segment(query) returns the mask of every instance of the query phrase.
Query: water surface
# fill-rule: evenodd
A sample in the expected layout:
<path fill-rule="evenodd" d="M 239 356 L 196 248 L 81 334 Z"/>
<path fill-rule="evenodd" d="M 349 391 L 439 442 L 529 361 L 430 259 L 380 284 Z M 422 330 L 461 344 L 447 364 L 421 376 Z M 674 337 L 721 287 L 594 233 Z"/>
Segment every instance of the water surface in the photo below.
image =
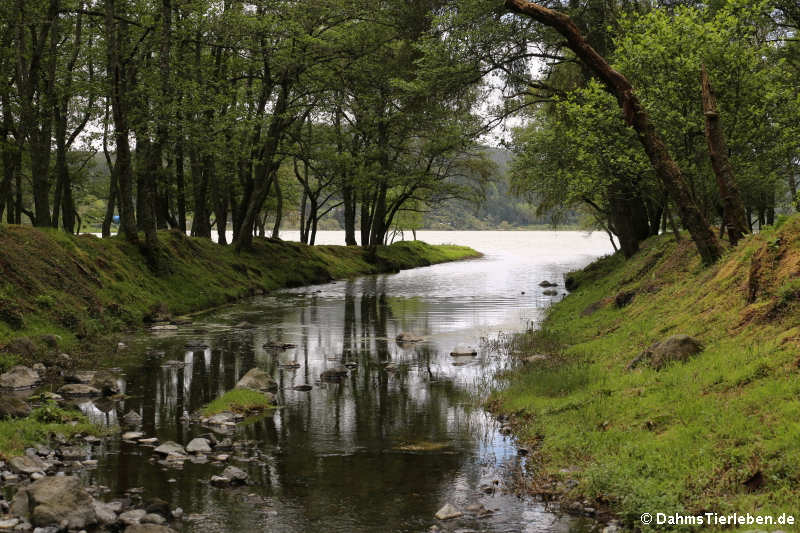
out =
<path fill-rule="evenodd" d="M 503 354 L 492 352 L 485 340 L 534 325 L 550 303 L 563 295 L 563 274 L 611 251 L 606 235 L 574 232 L 420 232 L 418 238 L 431 243 L 459 243 L 484 252 L 484 258 L 283 291 L 257 298 L 205 315 L 176 332 L 139 334 L 129 339 L 123 371 L 126 401 L 113 405 L 85 403 L 82 408 L 97 420 L 112 424 L 131 409 L 143 415 L 142 430 L 149 436 L 184 443 L 209 431 L 188 421 L 185 417 L 227 390 L 248 370 L 256 365 L 271 373 L 281 386 L 278 397 L 281 408 L 243 424 L 235 439 L 249 441 L 249 448 L 233 452 L 233 464 L 248 471 L 252 484 L 239 490 L 210 487 L 208 480 L 225 466 L 186 462 L 182 469 L 168 468 L 153 460 L 151 448 L 113 440 L 91 479 L 109 488 L 109 497 L 119 497 L 132 488 L 141 488 L 145 497 L 161 497 L 193 516 L 184 522 L 184 531 L 357 532 L 422 532 L 436 522 L 432 516 L 447 501 L 461 507 L 477 502 L 496 512 L 486 518 L 465 517 L 443 524 L 444 529 L 495 532 L 586 531 L 586 523 L 548 511 L 542 504 L 506 493 L 505 480 L 523 465 L 513 441 L 498 433 L 498 425 L 478 404 L 493 384 L 493 375 L 510 364 Z M 355 367 L 341 383 L 319 382 L 321 371 L 347 363 Z M 453 357 L 449 354 L 458 343 L 480 348 L 477 357 Z M 426 341 L 408 346 L 394 341 L 401 331 L 423 336 Z M 317 243 L 341 243 L 343 232 L 320 232 Z M 543 296 L 542 279 L 558 283 L 559 296 Z M 297 348 L 280 351 L 264 347 L 270 343 L 293 343 Z M 188 340 L 205 342 L 206 349 L 186 349 Z M 294 385 L 312 384 L 310 392 L 294 391 Z"/>

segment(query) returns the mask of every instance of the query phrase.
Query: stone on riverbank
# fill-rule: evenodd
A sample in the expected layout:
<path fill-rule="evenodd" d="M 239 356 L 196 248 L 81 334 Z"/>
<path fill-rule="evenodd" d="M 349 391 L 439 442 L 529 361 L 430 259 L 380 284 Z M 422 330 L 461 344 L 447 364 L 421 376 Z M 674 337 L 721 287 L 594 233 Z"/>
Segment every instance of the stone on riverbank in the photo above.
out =
<path fill-rule="evenodd" d="M 36 456 L 26 455 L 11 458 L 8 463 L 12 471 L 18 474 L 23 474 L 30 475 L 36 473 L 41 473 L 47 471 L 48 465 Z"/>
<path fill-rule="evenodd" d="M 703 346 L 698 340 L 683 334 L 679 334 L 668 338 L 660 342 L 656 342 L 641 354 L 635 358 L 627 365 L 627 369 L 631 370 L 642 364 L 646 364 L 659 371 L 669 363 L 674 362 L 684 362 L 688 361 L 690 357 L 699 353 L 703 350 Z"/>
<path fill-rule="evenodd" d="M 21 390 L 35 387 L 40 381 L 40 377 L 38 373 L 32 369 L 22 365 L 18 365 L 13 367 L 8 371 L 0 375 L 0 389 L 4 389 Z"/>
<path fill-rule="evenodd" d="M 242 388 L 260 391 L 276 392 L 278 388 L 278 384 L 271 378 L 271 376 L 261 369 L 256 367 L 247 372 L 236 384 L 235 388 Z"/>
<path fill-rule="evenodd" d="M 0 396 L 0 419 L 11 418 L 20 418 L 28 416 L 30 414 L 31 410 L 30 406 L 24 401 L 18 398 L 7 396 Z"/>
<path fill-rule="evenodd" d="M 450 503 L 446 503 L 435 515 L 435 518 L 439 520 L 448 520 L 456 518 L 463 516 L 463 513 Z"/>
<path fill-rule="evenodd" d="M 82 488 L 80 481 L 77 477 L 69 476 L 45 477 L 18 491 L 12 502 L 11 509 L 11 514 L 28 519 L 33 525 L 38 527 L 57 526 L 66 521 L 68 529 L 82 529 L 97 523 L 98 519 L 94 508 L 92 496 Z"/>
<path fill-rule="evenodd" d="M 97 397 L 102 396 L 101 391 L 89 385 L 75 383 L 77 384 L 67 384 L 58 389 L 59 394 L 65 397 Z"/>

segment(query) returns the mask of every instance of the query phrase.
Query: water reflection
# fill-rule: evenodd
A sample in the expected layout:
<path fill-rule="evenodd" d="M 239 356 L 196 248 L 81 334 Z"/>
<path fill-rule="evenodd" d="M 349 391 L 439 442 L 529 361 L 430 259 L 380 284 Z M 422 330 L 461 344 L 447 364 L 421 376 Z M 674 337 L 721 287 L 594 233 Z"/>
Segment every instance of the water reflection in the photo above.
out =
<path fill-rule="evenodd" d="M 565 250 L 563 238 L 544 243 L 558 259 L 541 260 L 528 249 L 496 248 L 483 259 L 282 292 L 216 312 L 172 334 L 144 335 L 130 340 L 124 387 L 130 398 L 115 405 L 82 404 L 83 411 L 99 422 L 115 425 L 129 410 L 140 414 L 146 435 L 184 443 L 208 430 L 189 423 L 187 416 L 232 387 L 254 365 L 271 373 L 279 384 L 278 398 L 281 408 L 240 426 L 236 439 L 253 441 L 254 448 L 233 452 L 254 483 L 242 490 L 212 488 L 206 481 L 223 468 L 219 465 L 186 463 L 182 469 L 167 468 L 150 459 L 152 449 L 126 442 L 113 443 L 92 477 L 118 495 L 135 486 L 190 513 L 207 515 L 203 520 L 186 522 L 186 531 L 250 531 L 303 532 L 315 529 L 347 532 L 424 531 L 432 524 L 435 511 L 447 501 L 461 506 L 478 501 L 496 512 L 488 518 L 458 520 L 454 525 L 482 531 L 580 531 L 583 525 L 548 512 L 539 505 L 500 493 L 484 494 L 480 487 L 500 477 L 499 470 L 520 468 L 514 445 L 496 432 L 495 424 L 473 401 L 491 385 L 491 376 L 509 364 L 503 357 L 481 349 L 475 357 L 453 357 L 449 354 L 457 343 L 477 344 L 478 338 L 521 328 L 540 317 L 549 300 L 536 285 L 543 279 L 560 280 L 562 273 L 605 251 L 599 237 L 572 236 L 583 252 Z M 351 370 L 340 383 L 320 381 L 322 371 L 344 366 Z M 409 331 L 426 339 L 419 343 L 397 343 L 396 336 Z M 295 391 L 294 386 L 312 384 L 312 391 Z"/>

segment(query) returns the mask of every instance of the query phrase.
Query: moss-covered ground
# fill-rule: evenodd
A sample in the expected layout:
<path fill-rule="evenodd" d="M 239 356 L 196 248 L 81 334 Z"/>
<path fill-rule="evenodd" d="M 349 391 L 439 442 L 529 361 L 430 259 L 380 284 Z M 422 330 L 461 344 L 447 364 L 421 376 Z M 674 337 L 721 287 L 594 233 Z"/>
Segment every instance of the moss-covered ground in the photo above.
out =
<path fill-rule="evenodd" d="M 567 498 L 591 500 L 593 506 L 606 507 L 622 516 L 630 527 L 643 527 L 639 520 L 641 513 L 753 513 L 778 516 L 782 513 L 800 515 L 800 235 L 800 217 L 794 217 L 779 226 L 749 237 L 712 267 L 703 267 L 690 240 L 676 241 L 671 235 L 653 238 L 629 261 L 619 255 L 603 258 L 571 276 L 577 289 L 553 307 L 539 330 L 516 338 L 514 349 L 525 355 L 544 352 L 549 358 L 527 364 L 508 375 L 508 387 L 492 396 L 494 408 L 511 416 L 520 439 L 530 444 L 540 490 L 562 492 Z M 627 363 L 653 343 L 675 334 L 691 335 L 703 342 L 705 350 L 685 363 L 674 363 L 659 371 L 645 367 L 626 371 Z M 633 292 L 632 302 L 620 308 L 615 304 L 616 294 Z"/>
<path fill-rule="evenodd" d="M 398 243 L 378 248 L 374 258 L 360 247 L 330 246 L 308 246 L 291 242 L 257 240 L 252 250 L 238 254 L 230 247 L 220 246 L 206 239 L 191 238 L 174 231 L 161 233 L 161 274 L 154 273 L 138 247 L 119 238 L 101 239 L 86 235 L 75 237 L 58 231 L 0 224 L 0 353 L 20 351 L 13 341 L 22 337 L 32 340 L 43 351 L 75 351 L 90 341 L 114 332 L 139 327 L 157 318 L 174 317 L 218 306 L 247 296 L 281 288 L 317 283 L 360 275 L 394 271 L 481 255 L 469 248 L 449 245 L 433 246 L 418 241 Z"/>

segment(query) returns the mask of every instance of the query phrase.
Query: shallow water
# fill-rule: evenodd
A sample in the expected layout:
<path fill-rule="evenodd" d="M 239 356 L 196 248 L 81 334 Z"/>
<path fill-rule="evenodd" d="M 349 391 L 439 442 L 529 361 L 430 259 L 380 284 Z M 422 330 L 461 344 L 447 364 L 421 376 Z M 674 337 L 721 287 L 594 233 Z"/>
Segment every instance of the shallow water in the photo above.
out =
<path fill-rule="evenodd" d="M 591 524 L 546 510 L 543 504 L 504 492 L 504 482 L 523 466 L 512 439 L 498 434 L 499 425 L 477 405 L 493 384 L 493 375 L 510 364 L 502 354 L 491 352 L 486 341 L 503 332 L 520 331 L 539 320 L 547 306 L 563 294 L 563 274 L 611 251 L 605 235 L 572 232 L 420 232 L 418 238 L 433 243 L 452 242 L 471 246 L 485 254 L 484 258 L 277 292 L 211 313 L 174 332 L 141 334 L 130 338 L 123 368 L 125 393 L 131 397 L 116 405 L 84 403 L 81 408 L 96 420 L 111 424 L 131 409 L 143 416 L 142 431 L 151 436 L 184 443 L 209 431 L 183 419 L 231 387 L 254 365 L 271 372 L 281 386 L 278 397 L 281 408 L 241 425 L 236 438 L 253 442 L 250 450 L 232 453 L 249 461 L 231 461 L 249 473 L 252 484 L 236 490 L 211 487 L 207 482 L 223 465 L 186 463 L 182 469 L 167 468 L 151 460 L 152 449 L 119 441 L 109 442 L 89 480 L 108 487 L 110 499 L 132 488 L 142 488 L 144 497 L 160 497 L 194 516 L 184 522 L 184 531 L 357 532 L 422 532 L 436 522 L 432 516 L 447 501 L 461 507 L 477 502 L 496 512 L 487 518 L 461 518 L 442 524 L 445 530 L 465 529 L 492 532 L 587 531 Z M 347 362 L 358 365 L 342 383 L 319 383 L 320 372 Z M 477 357 L 452 357 L 449 352 L 460 343 L 480 348 Z M 424 336 L 425 342 L 404 346 L 393 340 L 402 331 Z M 558 282 L 560 296 L 544 296 L 538 284 L 545 279 Z M 342 232 L 319 232 L 318 243 L 342 242 Z M 263 347 L 269 342 L 292 343 L 298 347 L 280 352 Z M 188 340 L 205 342 L 209 348 L 196 350 L 184 348 Z M 308 393 L 290 389 L 302 383 L 314 386 Z M 285 363 L 298 363 L 300 368 L 287 369 Z M 186 366 L 165 365 L 177 359 Z M 497 488 L 486 495 L 486 486 Z"/>

